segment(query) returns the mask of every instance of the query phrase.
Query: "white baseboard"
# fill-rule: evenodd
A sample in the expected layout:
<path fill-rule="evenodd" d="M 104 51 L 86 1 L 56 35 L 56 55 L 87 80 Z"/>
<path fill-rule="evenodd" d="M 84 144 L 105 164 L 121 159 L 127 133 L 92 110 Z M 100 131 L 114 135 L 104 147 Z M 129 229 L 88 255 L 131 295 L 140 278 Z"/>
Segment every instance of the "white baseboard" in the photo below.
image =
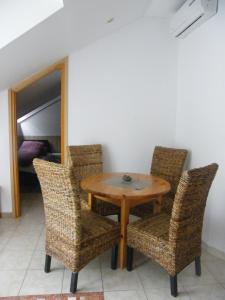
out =
<path fill-rule="evenodd" d="M 208 245 L 207 243 L 203 242 L 202 243 L 202 248 L 208 252 L 209 253 L 221 259 L 225 260 L 225 252 L 222 251 L 213 247 Z"/>

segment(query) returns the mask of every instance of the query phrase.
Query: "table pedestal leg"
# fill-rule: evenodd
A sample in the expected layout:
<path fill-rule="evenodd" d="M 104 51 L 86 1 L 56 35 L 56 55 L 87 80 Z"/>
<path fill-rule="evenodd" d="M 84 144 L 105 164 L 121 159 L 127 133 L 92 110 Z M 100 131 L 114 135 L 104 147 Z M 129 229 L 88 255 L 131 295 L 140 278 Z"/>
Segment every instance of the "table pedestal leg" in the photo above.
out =
<path fill-rule="evenodd" d="M 127 200 L 126 199 L 122 199 L 121 204 L 121 230 L 120 249 L 120 268 L 122 269 L 124 268 L 126 264 L 127 250 L 127 226 L 129 222 L 129 204 Z"/>
<path fill-rule="evenodd" d="M 93 207 L 93 202 L 94 198 L 92 193 L 88 193 L 88 205 L 90 209 L 91 211 Z"/>
<path fill-rule="evenodd" d="M 160 196 L 162 195 L 158 196 L 157 200 L 154 201 L 154 211 L 153 209 L 154 214 L 157 214 L 161 212 L 162 200 L 162 196 Z"/>

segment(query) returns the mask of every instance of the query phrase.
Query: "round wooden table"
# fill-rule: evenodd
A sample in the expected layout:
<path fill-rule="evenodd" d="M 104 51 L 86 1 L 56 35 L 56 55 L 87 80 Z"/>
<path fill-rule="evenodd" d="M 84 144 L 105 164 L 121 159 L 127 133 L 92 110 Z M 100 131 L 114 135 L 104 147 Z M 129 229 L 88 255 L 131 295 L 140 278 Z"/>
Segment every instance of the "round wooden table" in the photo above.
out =
<path fill-rule="evenodd" d="M 170 184 L 165 180 L 156 176 L 133 173 L 100 173 L 83 179 L 81 183 L 81 188 L 88 193 L 88 201 L 90 209 L 92 209 L 93 201 L 94 197 L 103 201 L 109 202 L 121 207 L 121 229 L 120 252 L 120 268 L 124 268 L 126 263 L 127 234 L 127 225 L 129 222 L 129 209 L 138 205 L 153 201 L 154 205 L 154 213 L 159 213 L 161 209 L 162 196 L 170 191 Z M 124 174 L 126 174 L 132 177 L 132 183 L 124 183 L 122 179 Z"/>

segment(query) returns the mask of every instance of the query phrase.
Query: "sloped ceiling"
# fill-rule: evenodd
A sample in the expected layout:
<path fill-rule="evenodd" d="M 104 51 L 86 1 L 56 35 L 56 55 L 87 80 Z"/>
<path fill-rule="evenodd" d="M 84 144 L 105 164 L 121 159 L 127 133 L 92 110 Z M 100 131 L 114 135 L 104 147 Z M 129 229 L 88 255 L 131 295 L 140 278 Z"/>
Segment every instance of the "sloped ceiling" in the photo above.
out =
<path fill-rule="evenodd" d="M 50 65 L 58 60 L 106 35 L 110 34 L 115 31 L 145 15 L 147 10 L 149 16 L 153 10 L 156 15 L 156 7 L 164 10 L 163 15 L 170 14 L 171 6 L 164 3 L 172 2 L 175 9 L 175 2 L 180 4 L 184 0 L 88 0 L 64 0 L 64 8 L 59 11 L 20 37 L 4 48 L 0 50 L 0 90 L 11 87 L 32 74 Z M 107 23 L 110 18 L 114 18 L 113 22 Z M 163 8 L 166 4 L 166 9 Z"/>
<path fill-rule="evenodd" d="M 59 11 L 7 46 L 0 51 L 0 90 L 7 88 L 17 83 L 31 74 L 41 69 L 66 56 L 72 52 L 102 37 L 143 16 L 149 4 L 150 0 L 64 0 L 64 8 Z M 107 19 L 114 17 L 115 21 L 111 23 L 107 23 Z"/>
<path fill-rule="evenodd" d="M 0 49 L 4 47 L 23 34 L 32 28 L 36 26 L 41 22 L 46 19 L 57 11 L 64 7 L 63 0 L 21 0 L 17 1 L 13 0 L 1 0 L 0 3 Z"/>
<path fill-rule="evenodd" d="M 17 118 L 19 118 L 23 116 L 32 111 L 38 107 L 46 103 L 60 95 L 61 89 L 61 76 L 59 71 L 54 71 L 56 72 L 51 73 L 43 78 L 35 82 L 24 89 L 17 94 Z"/>

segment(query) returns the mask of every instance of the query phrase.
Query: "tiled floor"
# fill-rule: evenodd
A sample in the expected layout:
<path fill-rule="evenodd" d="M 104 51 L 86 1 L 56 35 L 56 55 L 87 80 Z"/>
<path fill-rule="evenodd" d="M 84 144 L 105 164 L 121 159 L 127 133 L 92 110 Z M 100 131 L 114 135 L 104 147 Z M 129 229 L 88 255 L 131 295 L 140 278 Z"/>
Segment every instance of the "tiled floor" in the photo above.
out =
<path fill-rule="evenodd" d="M 23 198 L 23 217 L 17 220 L 13 219 L 0 219 L 0 296 L 8 296 L 57 293 L 68 293 L 70 280 L 70 272 L 64 268 L 61 264 L 53 260 L 52 265 L 52 272 L 48 274 L 44 273 L 43 268 L 45 255 L 44 250 L 45 229 L 44 224 L 43 205 L 39 194 L 33 195 L 26 194 Z M 104 291 L 105 299 L 108 300 L 114 299 L 121 300 L 162 300 L 175 299 L 170 296 L 168 275 L 160 266 L 148 260 L 140 254 L 135 253 L 135 267 L 132 272 L 122 271 L 118 269 L 114 271 L 110 269 L 110 253 L 108 252 L 103 255 L 92 262 L 79 273 L 78 287 L 79 291 Z M 194 275 L 194 266 L 192 265 L 186 268 L 178 277 L 179 299 L 188 300 L 225 300 L 225 261 L 217 258 L 203 251 L 202 260 L 202 276 L 199 278 Z"/>

